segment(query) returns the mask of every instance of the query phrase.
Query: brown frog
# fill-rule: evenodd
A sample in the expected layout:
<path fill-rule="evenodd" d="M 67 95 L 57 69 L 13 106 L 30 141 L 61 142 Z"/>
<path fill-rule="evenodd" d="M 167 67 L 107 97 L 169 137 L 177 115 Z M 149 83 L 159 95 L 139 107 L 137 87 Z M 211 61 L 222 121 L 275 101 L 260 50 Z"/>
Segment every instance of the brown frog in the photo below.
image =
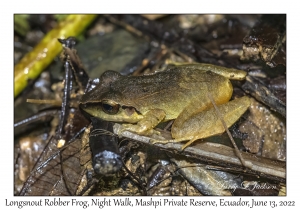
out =
<path fill-rule="evenodd" d="M 241 80 L 245 78 L 246 72 L 239 70 L 217 66 L 209 64 L 184 64 L 170 67 L 166 70 L 143 76 L 123 76 L 117 72 L 113 71 L 107 71 L 101 75 L 99 85 L 89 92 L 84 95 L 80 103 L 83 110 L 93 116 L 109 121 L 125 123 L 123 130 L 130 131 L 142 135 L 150 135 L 154 133 L 154 128 L 161 122 L 175 119 L 171 131 L 173 139 L 168 141 L 158 140 L 153 140 L 153 143 L 162 143 L 188 141 L 182 148 L 183 149 L 192 143 L 196 140 L 223 133 L 225 129 L 216 112 L 208 95 L 209 93 L 217 105 L 228 128 L 241 117 L 250 105 L 250 101 L 248 97 L 244 97 L 230 101 L 233 90 L 232 85 L 229 79 Z"/>

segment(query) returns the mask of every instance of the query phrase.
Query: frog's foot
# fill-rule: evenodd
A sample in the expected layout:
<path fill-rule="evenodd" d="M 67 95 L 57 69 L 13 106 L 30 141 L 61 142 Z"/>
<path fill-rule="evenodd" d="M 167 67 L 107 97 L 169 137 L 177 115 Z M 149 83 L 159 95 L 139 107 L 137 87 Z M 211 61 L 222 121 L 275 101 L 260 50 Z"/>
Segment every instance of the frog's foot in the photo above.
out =
<path fill-rule="evenodd" d="M 150 139 L 149 142 L 151 144 L 161 144 L 174 143 L 173 140 L 162 140 L 154 139 Z"/>
<path fill-rule="evenodd" d="M 160 132 L 151 128 L 149 129 L 148 129 L 144 127 L 142 127 L 138 125 L 127 124 L 123 124 L 121 129 L 119 130 L 118 135 L 121 136 L 123 132 L 127 131 L 138 134 L 139 135 L 147 136 L 156 135 L 160 135 Z"/>
<path fill-rule="evenodd" d="M 195 141 L 198 139 L 194 139 L 190 140 L 186 138 L 180 138 L 178 139 L 162 140 L 152 139 L 151 138 L 149 142 L 152 144 L 158 144 L 158 143 L 160 144 L 175 143 L 181 142 L 188 141 L 186 144 L 181 147 L 181 151 L 183 150 Z"/>

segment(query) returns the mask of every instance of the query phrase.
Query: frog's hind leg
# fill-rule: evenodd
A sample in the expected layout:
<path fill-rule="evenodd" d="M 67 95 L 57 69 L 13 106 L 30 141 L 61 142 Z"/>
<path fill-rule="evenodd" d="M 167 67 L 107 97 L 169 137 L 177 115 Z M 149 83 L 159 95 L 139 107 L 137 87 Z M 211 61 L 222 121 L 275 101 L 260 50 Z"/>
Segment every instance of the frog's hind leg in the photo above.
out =
<path fill-rule="evenodd" d="M 174 139 L 166 140 L 161 140 L 151 139 L 150 142 L 154 144 L 159 143 L 163 144 L 170 143 L 174 143 L 188 141 L 182 148 L 182 150 L 191 144 L 195 141 L 199 139 L 198 135 L 194 136 L 188 135 L 192 133 L 188 131 L 190 130 L 191 126 L 194 127 L 198 124 L 200 125 L 200 129 L 202 130 L 206 130 L 205 128 L 201 129 L 204 124 L 202 119 L 201 121 L 201 117 L 200 115 L 200 120 L 198 122 L 198 117 L 194 117 L 198 115 L 206 110 L 213 108 L 213 105 L 209 97 L 204 97 L 200 100 L 199 101 L 197 97 L 187 106 L 185 108 L 180 114 L 174 122 L 172 126 L 171 132 Z M 225 97 L 227 98 L 221 98 L 215 97 L 215 102 L 217 99 L 217 103 L 223 103 L 229 101 L 230 97 L 230 96 Z"/>
<path fill-rule="evenodd" d="M 182 150 L 197 140 L 224 133 L 225 132 L 225 128 L 221 120 L 219 115 L 214 107 L 211 108 L 200 113 L 193 119 L 191 119 L 191 122 L 186 122 L 191 125 L 185 130 L 187 139 L 191 139 L 182 147 Z M 250 99 L 246 96 L 236 99 L 224 104 L 217 106 L 220 113 L 226 125 L 228 129 L 230 127 L 243 115 L 250 105 Z"/>
<path fill-rule="evenodd" d="M 197 140 L 224 133 L 225 129 L 219 117 L 219 116 L 214 107 L 212 107 L 199 113 L 193 116 L 191 119 L 187 119 L 181 126 L 181 131 L 174 134 L 174 139 L 170 140 L 152 140 L 152 143 L 172 143 L 176 142 L 189 141 L 181 148 L 184 149 L 191 144 Z M 250 98 L 246 97 L 239 98 L 224 104 L 217 106 L 228 128 L 235 123 L 248 108 L 250 105 Z"/>
<path fill-rule="evenodd" d="M 183 136 L 182 131 L 182 129 L 183 125 L 187 124 L 188 121 L 198 114 L 213 107 L 213 105 L 208 97 L 205 97 L 200 100 L 196 98 L 187 106 L 185 108 L 179 115 L 174 122 L 172 126 L 172 136 L 173 138 L 177 138 L 179 136 Z M 214 100 L 218 102 L 215 103 L 220 104 L 225 103 L 229 101 L 230 97 L 230 96 L 225 97 L 227 98 L 220 98 L 214 97 Z"/>

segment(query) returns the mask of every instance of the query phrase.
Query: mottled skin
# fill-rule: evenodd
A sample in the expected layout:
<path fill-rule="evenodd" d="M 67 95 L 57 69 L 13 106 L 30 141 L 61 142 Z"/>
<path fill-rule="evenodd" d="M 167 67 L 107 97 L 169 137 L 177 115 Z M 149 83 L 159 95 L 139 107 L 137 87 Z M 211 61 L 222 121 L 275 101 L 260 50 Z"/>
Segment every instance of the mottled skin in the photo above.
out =
<path fill-rule="evenodd" d="M 86 112 L 93 116 L 109 121 L 127 123 L 131 124 L 124 124 L 124 129 L 133 132 L 144 135 L 149 135 L 153 133 L 153 129 L 159 122 L 175 119 L 171 132 L 175 142 L 190 140 L 183 148 L 187 146 L 197 139 L 215 135 L 224 132 L 224 128 L 221 123 L 219 127 L 215 128 L 218 123 L 218 116 L 213 112 L 215 111 L 207 95 L 209 92 L 217 105 L 226 104 L 231 98 L 233 89 L 230 81 L 226 76 L 232 79 L 242 79 L 246 76 L 245 72 L 233 69 L 229 69 L 208 64 L 193 64 L 189 65 L 181 65 L 168 68 L 166 71 L 161 71 L 154 74 L 141 76 L 123 76 L 116 72 L 112 71 L 107 71 L 101 75 L 99 85 L 82 97 L 81 106 Z M 220 107 L 226 123 L 229 127 L 246 111 L 250 103 L 248 97 L 243 97 L 242 100 L 234 101 L 230 103 L 224 108 Z M 156 141 L 154 143 L 165 143 L 167 142 Z M 206 133 L 203 137 L 202 133 Z"/>

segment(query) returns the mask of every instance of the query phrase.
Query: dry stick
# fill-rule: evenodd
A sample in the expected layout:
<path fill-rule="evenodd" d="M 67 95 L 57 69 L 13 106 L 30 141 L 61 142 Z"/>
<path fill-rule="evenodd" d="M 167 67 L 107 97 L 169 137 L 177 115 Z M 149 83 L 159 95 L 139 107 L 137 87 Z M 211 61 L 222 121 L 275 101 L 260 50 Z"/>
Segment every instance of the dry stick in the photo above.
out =
<path fill-rule="evenodd" d="M 219 118 L 221 121 L 230 139 L 235 149 L 235 152 L 236 154 L 239 158 L 243 166 L 247 167 L 246 163 L 241 154 L 231 134 L 229 131 L 227 126 L 224 120 L 222 115 L 219 110 L 215 102 L 210 93 L 207 94 L 213 105 Z M 251 168 L 250 165 L 249 167 Z"/>

